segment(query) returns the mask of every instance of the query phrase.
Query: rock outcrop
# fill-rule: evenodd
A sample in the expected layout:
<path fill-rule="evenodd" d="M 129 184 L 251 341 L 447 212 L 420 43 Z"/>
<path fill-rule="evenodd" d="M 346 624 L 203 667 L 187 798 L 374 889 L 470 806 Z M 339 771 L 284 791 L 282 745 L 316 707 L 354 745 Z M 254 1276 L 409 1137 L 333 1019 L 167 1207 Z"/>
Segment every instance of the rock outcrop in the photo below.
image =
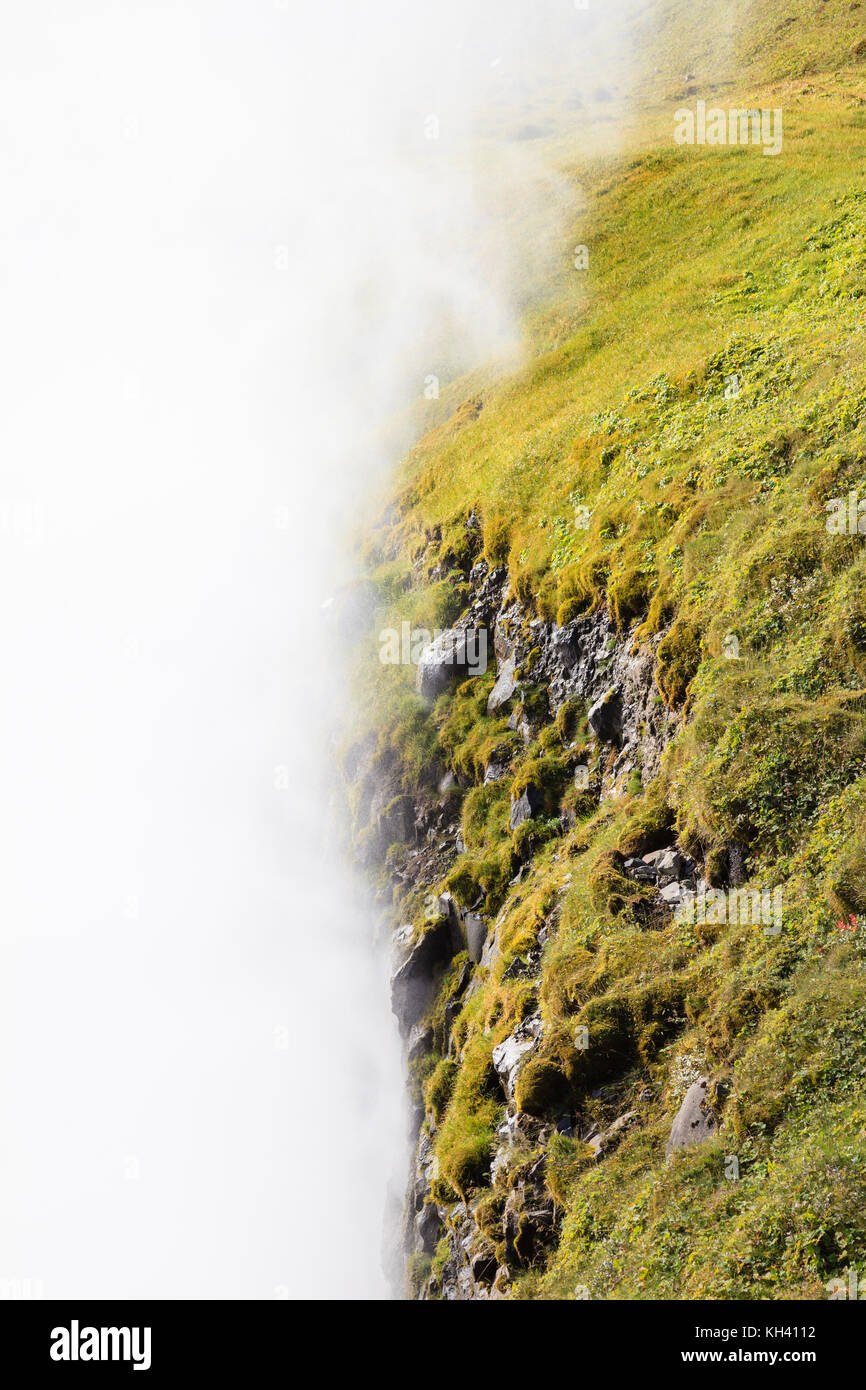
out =
<path fill-rule="evenodd" d="M 528 1055 L 536 1048 L 543 1032 L 543 1025 L 540 1014 L 535 1014 L 522 1021 L 510 1036 L 493 1049 L 492 1056 L 493 1064 L 502 1082 L 507 1100 L 513 1100 L 518 1070 Z"/>
<path fill-rule="evenodd" d="M 663 712 L 653 682 L 655 640 L 644 644 L 617 633 L 605 613 L 585 614 L 562 627 L 530 615 L 519 601 L 505 598 L 506 575 L 479 560 L 469 575 L 469 605 L 461 620 L 423 650 L 417 672 L 417 691 L 430 703 L 481 666 L 478 638 L 490 634 L 498 670 L 486 703 L 489 714 L 504 716 L 526 745 L 538 736 L 541 727 L 537 695 L 527 700 L 529 691 L 546 690 L 548 720 L 552 722 L 567 701 L 583 711 L 589 743 L 573 773 L 575 791 L 601 799 L 621 791 L 635 768 L 651 777 L 676 723 Z M 542 1260 L 556 1238 L 557 1212 L 545 1179 L 545 1151 L 552 1135 L 585 1143 L 602 1163 L 639 1120 L 635 1108 L 612 1114 L 605 1126 L 587 1128 L 572 1115 L 555 1110 L 561 1074 L 543 1055 L 544 1025 L 536 1008 L 491 1048 L 491 1064 L 501 1084 L 505 1115 L 490 1164 L 490 1187 L 503 1195 L 495 1223 L 477 1202 L 442 1202 L 435 1155 L 436 1125 L 429 1111 L 418 1135 L 403 1236 L 407 1255 L 434 1263 L 436 1296 L 456 1300 L 501 1297 L 516 1273 Z M 472 907 L 460 907 L 449 892 L 427 897 L 427 921 L 395 933 L 391 1001 L 406 1047 L 407 1067 L 425 1068 L 427 1058 L 438 1054 L 453 1066 L 461 1064 L 458 1021 L 469 1000 L 497 966 L 502 952 L 502 913 L 493 922 L 483 913 L 483 895 Z M 389 876 L 398 901 L 437 886 L 464 846 L 452 796 L 465 790 L 465 776 L 452 766 L 433 768 L 435 800 L 425 791 L 413 800 L 402 790 L 395 765 L 375 749 L 361 748 L 353 757 L 361 820 L 367 815 L 367 862 L 381 862 L 390 843 L 405 844 Z M 623 874 L 654 893 L 663 918 L 698 882 L 696 865 L 673 843 L 624 860 Z M 545 835 L 550 833 L 549 789 L 530 778 L 511 799 L 504 833 L 545 816 Z M 501 979 L 536 987 L 543 946 L 555 920 L 555 911 L 539 930 L 537 946 L 511 958 Z M 512 748 L 507 739 L 490 747 L 478 784 L 491 788 L 511 775 Z M 440 985 L 460 952 L 464 963 L 452 974 L 434 1026 L 430 1013 Z M 531 1062 L 519 1104 L 534 1113 L 520 1113 L 516 1098 L 522 1070 Z M 414 1124 L 419 1127 L 425 1114 L 415 1101 Z M 525 864 L 510 885 L 519 885 Z"/>
<path fill-rule="evenodd" d="M 482 674 L 486 669 L 487 634 L 485 629 L 473 627 L 469 623 L 440 633 L 422 651 L 418 662 L 416 680 L 418 692 L 424 699 L 432 702 L 459 680 L 471 674 Z"/>
<path fill-rule="evenodd" d="M 687 1091 L 673 1124 L 666 1148 L 666 1157 L 670 1158 L 676 1150 L 705 1142 L 715 1136 L 719 1127 L 718 1118 L 708 1102 L 707 1095 L 709 1079 L 704 1076 L 692 1084 Z"/>

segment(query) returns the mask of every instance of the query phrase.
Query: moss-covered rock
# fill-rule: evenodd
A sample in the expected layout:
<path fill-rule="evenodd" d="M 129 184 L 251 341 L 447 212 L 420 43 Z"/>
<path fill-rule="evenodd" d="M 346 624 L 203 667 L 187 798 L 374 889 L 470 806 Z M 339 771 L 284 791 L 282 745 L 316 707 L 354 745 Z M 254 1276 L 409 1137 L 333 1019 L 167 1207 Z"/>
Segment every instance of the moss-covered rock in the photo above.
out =
<path fill-rule="evenodd" d="M 534 1116 L 543 1116 L 557 1111 L 568 1101 L 569 1087 L 567 1078 L 557 1063 L 551 1058 L 539 1057 L 528 1060 L 520 1070 L 515 1086 L 515 1100 L 518 1110 Z"/>
<path fill-rule="evenodd" d="M 677 706 L 683 703 L 700 665 L 702 657 L 701 629 L 697 622 L 687 617 L 679 617 L 659 643 L 657 655 L 656 679 L 660 692 L 669 706 Z"/>

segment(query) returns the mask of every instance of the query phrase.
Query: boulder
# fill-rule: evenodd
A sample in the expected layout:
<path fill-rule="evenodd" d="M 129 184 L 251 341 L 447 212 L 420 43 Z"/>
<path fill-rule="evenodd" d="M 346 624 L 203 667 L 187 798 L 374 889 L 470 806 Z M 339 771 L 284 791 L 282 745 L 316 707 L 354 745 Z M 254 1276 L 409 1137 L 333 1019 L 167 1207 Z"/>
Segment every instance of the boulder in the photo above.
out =
<path fill-rule="evenodd" d="M 487 709 L 489 713 L 493 713 L 507 703 L 513 696 L 517 687 L 516 673 L 516 659 L 513 655 L 500 663 L 496 681 L 488 699 Z"/>
<path fill-rule="evenodd" d="M 391 978 L 391 1004 L 402 1034 L 407 1037 L 423 1015 L 431 1001 L 437 968 L 445 964 L 453 955 L 451 928 L 447 918 L 441 918 L 432 924 L 414 944 L 403 949 L 401 962 L 396 966 Z"/>
<path fill-rule="evenodd" d="M 493 1049 L 492 1057 L 493 1063 L 503 1085 L 507 1099 L 513 1101 L 515 1083 L 520 1066 L 530 1052 L 537 1047 L 542 1035 L 543 1025 L 540 1013 L 536 1013 L 523 1020 L 505 1040 Z"/>
<path fill-rule="evenodd" d="M 429 1202 L 422 1207 L 415 1220 L 415 1225 L 417 1240 L 416 1244 L 424 1253 L 433 1254 L 444 1230 L 444 1225 L 439 1211 L 435 1203 Z"/>
<path fill-rule="evenodd" d="M 686 869 L 686 862 L 682 855 L 673 846 L 655 856 L 654 867 L 656 871 L 658 884 L 663 887 L 684 877 Z"/>
<path fill-rule="evenodd" d="M 673 1124 L 666 1148 L 666 1157 L 670 1158 L 675 1150 L 705 1142 L 717 1133 L 719 1124 L 717 1117 L 707 1101 L 708 1078 L 704 1077 L 692 1084 L 687 1091 Z"/>
<path fill-rule="evenodd" d="M 488 924 L 480 915 L 473 913 L 467 913 L 463 923 L 469 957 L 472 962 L 477 964 L 481 961 L 488 930 Z"/>
<path fill-rule="evenodd" d="M 525 821 L 534 817 L 543 809 L 544 801 L 543 793 L 530 783 L 524 790 L 519 797 L 512 801 L 509 824 L 509 829 L 514 830 Z"/>
<path fill-rule="evenodd" d="M 587 714 L 587 722 L 594 735 L 602 742 L 608 744 L 617 744 L 621 737 L 621 701 L 618 691 L 612 687 L 592 705 Z"/>
<path fill-rule="evenodd" d="M 500 781 L 506 776 L 508 769 L 508 763 L 499 761 L 494 758 L 486 766 L 483 779 L 483 784 L 487 785 L 493 782 Z"/>
<path fill-rule="evenodd" d="M 657 877 L 657 870 L 650 864 L 646 863 L 643 859 L 634 856 L 624 861 L 624 871 L 637 882 L 655 882 Z"/>
<path fill-rule="evenodd" d="M 470 674 L 482 674 L 486 665 L 486 632 L 454 628 L 439 634 L 421 651 L 416 674 L 416 686 L 419 694 L 426 700 L 431 702 L 451 687 L 454 683 Z"/>
<path fill-rule="evenodd" d="M 615 1147 L 622 1137 L 638 1118 L 638 1112 L 633 1109 L 616 1118 L 604 1132 L 591 1138 L 589 1142 L 594 1151 L 596 1157 L 601 1157 Z"/>
<path fill-rule="evenodd" d="M 420 1056 L 432 1050 L 433 1042 L 433 1031 L 429 1025 L 415 1024 L 410 1030 L 407 1043 L 407 1062 L 411 1063 Z"/>
<path fill-rule="evenodd" d="M 658 861 L 671 851 L 672 845 L 666 847 L 657 849 L 647 853 L 642 856 L 643 862 L 653 867 L 657 867 Z"/>
<path fill-rule="evenodd" d="M 683 906 L 690 897 L 694 896 L 693 885 L 690 889 L 687 884 L 674 881 L 664 886 L 660 891 L 660 896 L 669 908 L 675 910 Z"/>
<path fill-rule="evenodd" d="M 470 1257 L 469 1266 L 473 1280 L 476 1284 L 481 1283 L 492 1283 L 497 1274 L 498 1264 L 493 1246 L 487 1241 L 474 1250 Z"/>

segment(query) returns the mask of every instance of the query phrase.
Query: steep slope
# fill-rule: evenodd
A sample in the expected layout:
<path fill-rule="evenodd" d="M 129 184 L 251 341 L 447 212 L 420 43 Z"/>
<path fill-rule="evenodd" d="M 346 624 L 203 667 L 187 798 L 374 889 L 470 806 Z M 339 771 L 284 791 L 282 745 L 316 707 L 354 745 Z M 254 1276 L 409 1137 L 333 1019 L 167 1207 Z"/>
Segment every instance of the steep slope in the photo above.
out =
<path fill-rule="evenodd" d="M 361 551 L 376 617 L 358 648 L 359 721 L 343 751 L 358 855 L 374 874 L 395 938 L 395 990 L 419 1132 L 405 1228 L 410 1287 L 423 1297 L 814 1298 L 866 1257 L 863 1193 L 866 921 L 866 540 L 866 165 L 866 25 L 860 5 L 733 6 L 724 25 L 702 35 L 683 4 L 638 15 L 647 60 L 629 149 L 616 159 L 576 161 L 560 136 L 556 158 L 585 193 L 586 209 L 564 243 L 560 269 L 527 311 L 527 359 L 521 370 L 453 383 L 429 409 L 428 428 L 404 461 L 391 504 L 370 528 Z M 783 109 L 784 146 L 776 158 L 753 145 L 677 146 L 673 109 L 696 102 Z M 424 653 L 421 628 L 484 635 L 488 664 L 466 651 Z M 385 630 L 418 638 L 404 661 L 381 662 Z M 575 266 L 574 244 L 588 246 L 588 270 Z"/>

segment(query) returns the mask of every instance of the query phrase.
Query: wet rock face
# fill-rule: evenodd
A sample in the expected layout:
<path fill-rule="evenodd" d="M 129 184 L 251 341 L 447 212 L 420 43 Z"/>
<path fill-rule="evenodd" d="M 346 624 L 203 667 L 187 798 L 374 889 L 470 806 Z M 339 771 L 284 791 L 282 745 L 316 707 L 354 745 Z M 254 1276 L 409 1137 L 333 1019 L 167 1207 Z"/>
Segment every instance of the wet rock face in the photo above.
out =
<path fill-rule="evenodd" d="M 704 1077 L 692 1084 L 686 1094 L 673 1124 L 666 1148 L 666 1157 L 670 1158 L 677 1149 L 702 1143 L 715 1136 L 719 1127 L 718 1118 L 707 1101 L 708 1078 Z"/>

